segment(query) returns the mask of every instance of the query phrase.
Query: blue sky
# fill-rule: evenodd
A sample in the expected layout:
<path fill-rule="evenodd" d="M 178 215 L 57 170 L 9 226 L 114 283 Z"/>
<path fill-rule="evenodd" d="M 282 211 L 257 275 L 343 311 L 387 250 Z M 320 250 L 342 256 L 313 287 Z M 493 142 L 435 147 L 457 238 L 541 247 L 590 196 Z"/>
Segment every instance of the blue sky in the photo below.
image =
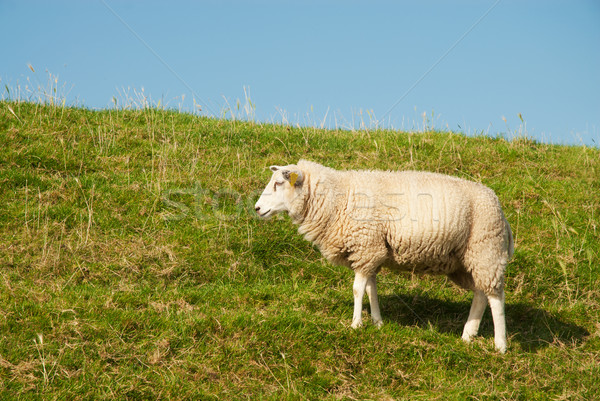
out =
<path fill-rule="evenodd" d="M 510 138 L 524 130 L 531 136 L 543 142 L 600 145 L 600 1 L 513 1 L 509 0 L 453 1 L 174 1 L 0 0 L 0 85 L 27 96 L 26 87 L 47 86 L 48 74 L 58 78 L 59 93 L 66 95 L 67 103 L 94 108 L 113 107 L 113 96 L 122 104 L 137 98 L 143 87 L 143 94 L 172 108 L 194 109 L 193 98 L 202 108 L 202 113 L 220 116 L 232 108 L 237 117 L 249 115 L 243 108 L 247 97 L 251 98 L 257 120 L 359 128 L 361 123 L 408 130 L 423 128 L 425 112 L 428 127 L 478 134 L 503 134 Z M 520 112 L 527 126 L 518 118 Z"/>

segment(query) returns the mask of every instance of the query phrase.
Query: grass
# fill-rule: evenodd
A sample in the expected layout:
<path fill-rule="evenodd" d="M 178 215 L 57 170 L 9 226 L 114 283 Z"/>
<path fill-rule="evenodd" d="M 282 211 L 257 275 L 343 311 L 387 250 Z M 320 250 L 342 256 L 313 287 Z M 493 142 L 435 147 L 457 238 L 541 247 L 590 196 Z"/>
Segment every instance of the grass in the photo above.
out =
<path fill-rule="evenodd" d="M 2 101 L 0 107 L 0 399 L 9 399 L 477 399 L 594 399 L 599 392 L 600 360 L 600 151 L 594 148 L 545 145 L 526 138 L 511 140 L 429 131 L 419 132 L 326 130 L 206 118 L 158 109 L 92 111 L 63 105 Z M 516 238 L 516 254 L 507 271 L 507 323 L 510 349 L 504 357 L 493 351 L 493 327 L 489 310 L 484 316 L 480 336 L 470 345 L 459 339 L 472 297 L 441 277 L 420 278 L 381 272 L 379 290 L 385 326 L 378 330 L 371 323 L 356 331 L 349 329 L 352 312 L 352 271 L 328 264 L 314 247 L 302 239 L 287 217 L 261 222 L 252 214 L 252 206 L 269 177 L 268 165 L 294 162 L 303 157 L 337 168 L 426 169 L 480 181 L 497 191 Z"/>

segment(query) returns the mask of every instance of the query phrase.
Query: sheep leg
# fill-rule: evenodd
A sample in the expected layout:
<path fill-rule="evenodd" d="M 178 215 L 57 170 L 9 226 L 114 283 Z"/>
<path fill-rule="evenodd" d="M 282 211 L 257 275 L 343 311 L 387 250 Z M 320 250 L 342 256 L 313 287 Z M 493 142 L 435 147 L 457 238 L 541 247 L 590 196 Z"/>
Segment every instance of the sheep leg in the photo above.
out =
<path fill-rule="evenodd" d="M 485 295 L 483 291 L 479 290 L 475 290 L 473 299 L 468 319 L 464 327 L 462 338 L 465 342 L 470 342 L 473 336 L 477 334 L 483 314 L 487 305 L 487 300 Z"/>
<path fill-rule="evenodd" d="M 371 315 L 373 322 L 377 327 L 382 327 L 383 323 L 381 316 L 378 299 L 377 292 L 377 286 L 376 275 L 368 277 L 366 285 L 366 291 L 368 295 L 371 309 Z"/>
<path fill-rule="evenodd" d="M 505 304 L 505 300 L 504 291 L 502 290 L 496 295 L 489 295 L 488 297 L 493 317 L 496 349 L 501 353 L 505 353 L 507 348 L 506 333 L 505 312 L 504 308 Z"/>
<path fill-rule="evenodd" d="M 369 277 L 357 271 L 355 274 L 355 278 L 353 286 L 354 304 L 354 309 L 353 318 L 351 326 L 353 328 L 357 328 L 362 326 L 362 302 Z"/>

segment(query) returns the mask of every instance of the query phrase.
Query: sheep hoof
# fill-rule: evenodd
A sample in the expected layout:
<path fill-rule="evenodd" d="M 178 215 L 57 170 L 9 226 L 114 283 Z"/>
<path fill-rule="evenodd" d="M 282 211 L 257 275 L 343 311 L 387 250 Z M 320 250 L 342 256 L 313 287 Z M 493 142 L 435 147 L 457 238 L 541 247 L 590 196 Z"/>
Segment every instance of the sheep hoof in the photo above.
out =
<path fill-rule="evenodd" d="M 356 329 L 360 327 L 362 327 L 362 320 L 356 320 L 352 322 L 351 327 L 352 329 Z"/>
<path fill-rule="evenodd" d="M 471 343 L 472 339 L 472 336 L 466 333 L 463 333 L 462 338 L 463 341 L 467 343 Z"/>
<path fill-rule="evenodd" d="M 502 342 L 503 343 L 496 343 L 496 349 L 499 353 L 503 354 L 506 353 L 507 349 L 507 345 L 506 344 Z"/>
<path fill-rule="evenodd" d="M 374 324 L 377 328 L 381 328 L 383 325 L 383 321 L 379 320 L 380 321 L 375 321 L 373 322 Z"/>

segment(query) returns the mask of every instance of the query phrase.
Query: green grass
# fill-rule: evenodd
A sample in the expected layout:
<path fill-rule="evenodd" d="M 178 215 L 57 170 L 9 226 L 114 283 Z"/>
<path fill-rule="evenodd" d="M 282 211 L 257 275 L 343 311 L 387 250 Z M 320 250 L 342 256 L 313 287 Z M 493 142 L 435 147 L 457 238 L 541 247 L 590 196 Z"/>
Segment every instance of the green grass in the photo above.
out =
<path fill-rule="evenodd" d="M 449 132 L 333 131 L 212 119 L 156 109 L 91 111 L 63 106 L 1 101 L 0 110 L 0 399 L 425 399 L 592 399 L 598 396 L 600 371 L 600 150 L 592 148 L 545 145 L 525 138 L 509 141 L 501 138 L 469 137 Z M 502 357 L 493 350 L 493 326 L 488 308 L 478 338 L 470 345 L 460 339 L 472 297 L 441 277 L 420 278 L 381 272 L 379 290 L 385 326 L 378 330 L 371 323 L 356 331 L 349 328 L 352 312 L 352 271 L 328 264 L 311 244 L 303 240 L 287 217 L 264 222 L 253 217 L 252 206 L 269 177 L 268 165 L 294 162 L 303 157 L 337 168 L 414 169 L 436 171 L 482 182 L 497 191 L 516 238 L 516 254 L 507 271 L 507 324 L 510 351 Z"/>

